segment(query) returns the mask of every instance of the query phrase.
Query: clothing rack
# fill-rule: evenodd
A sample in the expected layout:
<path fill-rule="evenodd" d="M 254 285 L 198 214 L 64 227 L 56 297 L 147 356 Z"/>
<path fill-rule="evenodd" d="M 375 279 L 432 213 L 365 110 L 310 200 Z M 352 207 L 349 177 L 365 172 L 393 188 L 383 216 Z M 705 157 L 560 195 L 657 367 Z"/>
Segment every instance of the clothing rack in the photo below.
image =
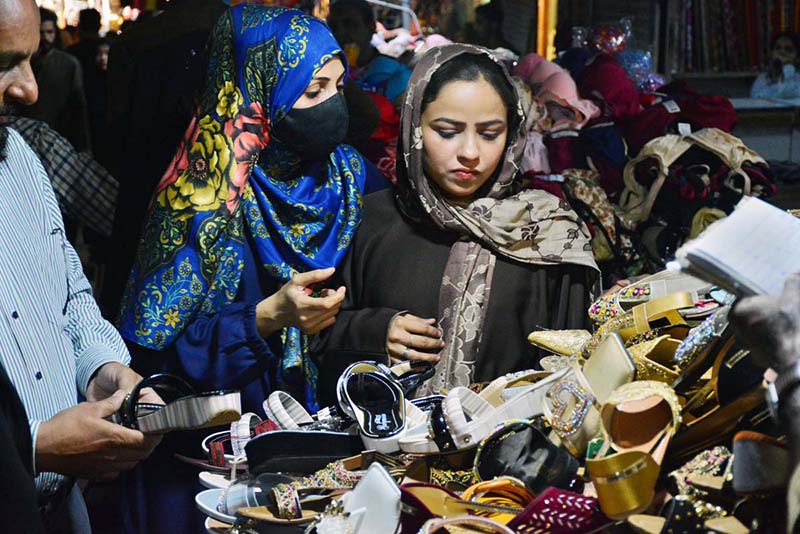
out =
<path fill-rule="evenodd" d="M 403 27 L 407 29 L 410 25 L 407 19 L 409 19 L 417 29 L 419 37 L 424 41 L 424 34 L 423 32 L 417 16 L 413 9 L 409 7 L 410 0 L 401 0 L 403 5 L 400 5 L 381 0 L 366 0 L 368 3 L 377 5 L 391 9 L 398 10 L 404 13 Z"/>

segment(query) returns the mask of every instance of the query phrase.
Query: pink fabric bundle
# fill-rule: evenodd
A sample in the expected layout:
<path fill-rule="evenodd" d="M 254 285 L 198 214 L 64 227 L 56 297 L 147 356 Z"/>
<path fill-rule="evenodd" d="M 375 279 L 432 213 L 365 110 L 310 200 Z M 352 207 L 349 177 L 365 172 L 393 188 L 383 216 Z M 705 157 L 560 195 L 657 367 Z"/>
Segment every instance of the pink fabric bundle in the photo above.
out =
<path fill-rule="evenodd" d="M 600 116 L 601 111 L 593 102 L 579 97 L 576 84 L 568 72 L 561 70 L 545 78 L 536 97 L 547 107 L 550 125 L 547 131 L 557 131 L 565 129 L 579 130 L 590 120 Z M 559 108 L 562 108 L 565 116 L 558 116 Z M 569 117 L 571 109 L 573 117 Z M 558 104 L 553 107 L 552 103 Z"/>
<path fill-rule="evenodd" d="M 542 134 L 532 130 L 527 133 L 527 143 L 520 164 L 520 169 L 523 173 L 532 172 L 536 174 L 550 174 L 551 170 L 549 165 L 547 148 L 544 143 Z"/>
<path fill-rule="evenodd" d="M 536 65 L 531 72 L 530 76 L 526 79 L 524 79 L 528 85 L 532 87 L 534 94 L 537 94 L 543 82 L 550 76 L 557 73 L 565 72 L 561 67 L 549 61 L 543 60 Z"/>
<path fill-rule="evenodd" d="M 542 62 L 546 61 L 543 57 L 535 53 L 531 53 L 522 57 L 519 61 L 514 70 L 514 75 L 527 82 L 536 67 Z"/>

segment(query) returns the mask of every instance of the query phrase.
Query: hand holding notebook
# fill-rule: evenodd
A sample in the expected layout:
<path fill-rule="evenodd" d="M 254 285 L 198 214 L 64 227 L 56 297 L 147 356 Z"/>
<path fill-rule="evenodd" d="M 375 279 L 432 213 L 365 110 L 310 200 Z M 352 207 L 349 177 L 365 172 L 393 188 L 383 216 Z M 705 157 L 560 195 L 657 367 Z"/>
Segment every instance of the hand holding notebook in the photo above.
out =
<path fill-rule="evenodd" d="M 702 235 L 681 247 L 676 254 L 676 259 L 681 269 L 697 277 L 716 284 L 740 296 L 761 295 L 777 295 L 782 292 L 785 281 L 790 274 L 800 271 L 800 220 L 780 209 L 753 197 L 744 197 L 731 215 L 708 228 Z"/>

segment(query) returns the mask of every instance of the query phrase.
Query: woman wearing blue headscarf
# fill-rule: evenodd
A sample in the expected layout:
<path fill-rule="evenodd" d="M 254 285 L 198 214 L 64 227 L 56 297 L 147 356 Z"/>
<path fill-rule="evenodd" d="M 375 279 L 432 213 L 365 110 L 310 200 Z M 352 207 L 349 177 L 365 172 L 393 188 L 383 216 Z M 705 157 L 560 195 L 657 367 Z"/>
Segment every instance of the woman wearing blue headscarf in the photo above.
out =
<path fill-rule="evenodd" d="M 261 413 L 261 403 L 273 389 L 286 389 L 315 409 L 316 369 L 307 354 L 307 337 L 334 323 L 345 289 L 314 291 L 312 287 L 328 279 L 347 251 L 361 218 L 362 195 L 387 183 L 354 149 L 341 143 L 347 131 L 347 107 L 340 89 L 347 73 L 342 53 L 326 24 L 299 11 L 242 4 L 225 12 L 211 35 L 208 77 L 193 119 L 175 157 L 156 190 L 123 303 L 119 326 L 133 353 L 132 367 L 145 376 L 163 371 L 181 375 L 201 390 L 232 388 L 242 390 L 243 410 Z M 147 479 L 138 481 L 135 510 L 129 526 L 142 532 L 180 532 L 196 528 L 185 523 L 193 513 L 192 494 L 175 485 L 179 466 L 152 465 L 159 460 L 170 462 L 171 452 L 186 452 L 184 445 L 194 437 L 164 441 L 157 458 L 144 467 Z M 164 476 L 169 476 L 171 490 L 163 489 Z M 197 470 L 186 473 L 195 480 Z"/>

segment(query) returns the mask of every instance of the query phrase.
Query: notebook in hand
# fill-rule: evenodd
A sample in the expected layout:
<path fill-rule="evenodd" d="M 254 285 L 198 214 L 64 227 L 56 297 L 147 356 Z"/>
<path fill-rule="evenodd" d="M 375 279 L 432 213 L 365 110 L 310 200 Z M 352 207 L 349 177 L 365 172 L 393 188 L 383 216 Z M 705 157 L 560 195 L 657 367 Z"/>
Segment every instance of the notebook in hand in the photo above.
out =
<path fill-rule="evenodd" d="M 685 244 L 676 252 L 676 260 L 683 270 L 697 277 L 716 284 L 740 296 L 781 293 L 786 279 L 792 273 L 800 271 L 800 220 L 780 209 L 753 197 L 744 197 L 731 215 L 713 225 L 697 238 Z"/>

